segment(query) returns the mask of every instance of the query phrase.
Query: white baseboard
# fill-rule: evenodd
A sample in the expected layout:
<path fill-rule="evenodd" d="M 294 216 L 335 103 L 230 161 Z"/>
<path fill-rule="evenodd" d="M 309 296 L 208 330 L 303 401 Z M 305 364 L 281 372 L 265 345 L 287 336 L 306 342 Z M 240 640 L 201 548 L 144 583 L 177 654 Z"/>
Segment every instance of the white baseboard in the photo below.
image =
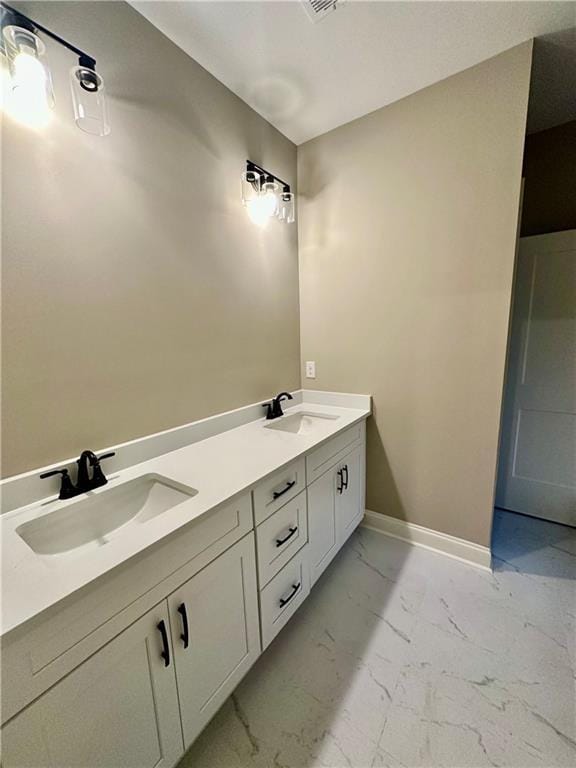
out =
<path fill-rule="evenodd" d="M 391 537 L 399 539 L 411 544 L 440 553 L 457 560 L 491 571 L 491 553 L 489 548 L 443 533 L 366 509 L 362 524 L 363 526 Z"/>

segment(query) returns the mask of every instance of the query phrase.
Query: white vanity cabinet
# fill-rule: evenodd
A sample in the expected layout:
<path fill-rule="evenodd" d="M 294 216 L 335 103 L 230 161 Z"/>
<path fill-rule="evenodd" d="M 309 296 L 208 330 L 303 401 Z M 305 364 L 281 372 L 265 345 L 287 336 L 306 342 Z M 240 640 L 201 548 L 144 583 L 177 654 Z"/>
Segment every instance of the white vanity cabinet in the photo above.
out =
<path fill-rule="evenodd" d="M 152 609 L 6 724 L 2 730 L 2 763 L 5 768 L 156 768 L 171 768 L 182 753 L 183 747 L 174 664 L 171 651 L 167 603 L 163 602 Z"/>
<path fill-rule="evenodd" d="M 186 749 L 218 709 L 259 655 L 260 648 L 254 538 L 251 533 L 184 584 L 168 598 L 184 745 Z"/>
<path fill-rule="evenodd" d="M 93 581 L 45 614 L 40 614 L 2 638 L 2 768 L 172 768 L 260 655 L 307 598 L 310 588 L 361 520 L 364 512 L 365 426 L 363 420 L 348 427 L 193 521 L 189 526 Z"/>

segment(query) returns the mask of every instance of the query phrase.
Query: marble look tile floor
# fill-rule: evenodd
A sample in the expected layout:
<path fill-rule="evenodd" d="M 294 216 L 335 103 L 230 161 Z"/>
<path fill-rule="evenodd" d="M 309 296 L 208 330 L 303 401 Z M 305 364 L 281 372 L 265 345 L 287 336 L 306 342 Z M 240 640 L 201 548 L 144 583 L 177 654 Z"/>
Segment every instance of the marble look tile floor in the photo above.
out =
<path fill-rule="evenodd" d="M 482 768 L 486 766 L 563 768 L 576 766 L 575 648 L 576 626 L 576 530 L 501 511 L 496 512 L 493 540 L 494 574 L 359 528 L 311 592 L 309 599 L 266 651 L 185 756 L 177 768 Z"/>

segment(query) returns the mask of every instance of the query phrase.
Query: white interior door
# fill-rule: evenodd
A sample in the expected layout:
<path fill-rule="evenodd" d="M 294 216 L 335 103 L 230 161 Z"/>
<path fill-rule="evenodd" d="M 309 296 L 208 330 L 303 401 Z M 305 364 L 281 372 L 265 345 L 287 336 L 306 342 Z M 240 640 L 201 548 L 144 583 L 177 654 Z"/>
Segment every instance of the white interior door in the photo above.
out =
<path fill-rule="evenodd" d="M 496 501 L 496 506 L 576 527 L 576 229 L 564 232 L 521 239 L 519 247 L 514 307 L 512 321 Z"/>

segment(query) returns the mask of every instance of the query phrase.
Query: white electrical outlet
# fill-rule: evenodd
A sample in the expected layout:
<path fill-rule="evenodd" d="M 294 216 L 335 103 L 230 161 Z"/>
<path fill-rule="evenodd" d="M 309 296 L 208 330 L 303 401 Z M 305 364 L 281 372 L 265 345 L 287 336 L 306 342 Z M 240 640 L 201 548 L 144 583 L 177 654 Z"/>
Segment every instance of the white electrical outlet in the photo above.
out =
<path fill-rule="evenodd" d="M 310 378 L 312 379 L 316 378 L 316 366 L 315 361 L 309 361 L 305 362 L 306 378 Z"/>

